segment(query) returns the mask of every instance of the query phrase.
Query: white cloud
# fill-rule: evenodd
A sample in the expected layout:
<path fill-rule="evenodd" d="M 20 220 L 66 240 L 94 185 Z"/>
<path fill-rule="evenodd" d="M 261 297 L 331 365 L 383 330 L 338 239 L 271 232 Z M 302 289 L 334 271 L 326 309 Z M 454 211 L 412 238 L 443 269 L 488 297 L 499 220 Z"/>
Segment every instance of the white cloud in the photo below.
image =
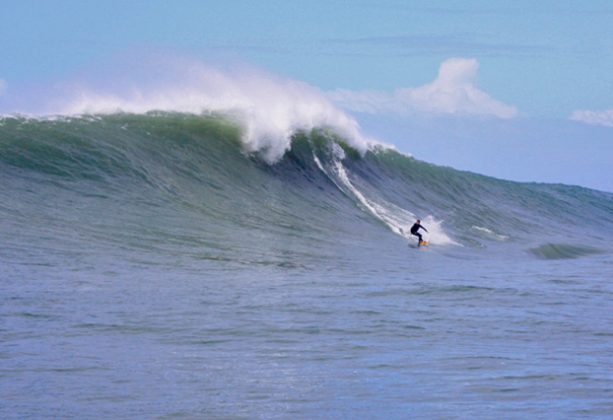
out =
<path fill-rule="evenodd" d="M 600 125 L 609 127 L 613 127 L 613 109 L 609 109 L 603 111 L 577 110 L 572 113 L 570 117 L 571 120 L 581 122 L 592 125 Z"/>
<path fill-rule="evenodd" d="M 357 112 L 380 114 L 395 114 L 408 115 L 416 113 L 427 113 L 457 115 L 481 115 L 507 119 L 515 117 L 518 112 L 516 107 L 505 104 L 493 98 L 485 92 L 476 87 L 475 82 L 479 65 L 476 59 L 452 58 L 443 62 L 440 66 L 437 78 L 431 83 L 418 87 L 400 88 L 391 93 L 376 91 L 353 91 L 339 89 L 329 93 L 330 98 L 344 108 Z"/>

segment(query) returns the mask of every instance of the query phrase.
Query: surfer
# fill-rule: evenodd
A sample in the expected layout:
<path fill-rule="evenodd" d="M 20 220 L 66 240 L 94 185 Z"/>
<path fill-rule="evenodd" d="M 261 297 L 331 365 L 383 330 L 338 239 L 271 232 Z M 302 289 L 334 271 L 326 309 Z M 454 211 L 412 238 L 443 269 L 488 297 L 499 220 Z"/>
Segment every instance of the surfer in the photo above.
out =
<path fill-rule="evenodd" d="M 426 228 L 421 225 L 419 219 L 417 219 L 416 223 L 412 226 L 410 230 L 411 234 L 416 236 L 419 238 L 418 245 L 418 246 L 422 244 L 423 241 L 422 236 L 419 232 L 419 229 L 422 229 L 428 232 Z"/>

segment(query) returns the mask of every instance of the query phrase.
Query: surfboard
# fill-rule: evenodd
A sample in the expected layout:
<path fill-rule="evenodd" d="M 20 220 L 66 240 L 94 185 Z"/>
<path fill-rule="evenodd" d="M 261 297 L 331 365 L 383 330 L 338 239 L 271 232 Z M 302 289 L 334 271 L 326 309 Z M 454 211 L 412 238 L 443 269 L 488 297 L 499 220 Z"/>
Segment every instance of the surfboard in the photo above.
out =
<path fill-rule="evenodd" d="M 416 249 L 424 246 L 428 246 L 429 244 L 429 242 L 427 241 L 423 241 L 418 245 L 413 243 L 409 243 L 408 246 Z"/>

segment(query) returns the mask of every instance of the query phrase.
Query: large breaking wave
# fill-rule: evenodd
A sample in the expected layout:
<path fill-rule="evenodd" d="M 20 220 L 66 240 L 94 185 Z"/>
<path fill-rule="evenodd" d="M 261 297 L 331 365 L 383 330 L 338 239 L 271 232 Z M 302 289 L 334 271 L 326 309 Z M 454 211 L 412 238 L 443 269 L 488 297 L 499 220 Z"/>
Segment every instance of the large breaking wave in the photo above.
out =
<path fill-rule="evenodd" d="M 278 162 L 290 147 L 292 134 L 299 130 L 310 130 L 316 128 L 331 128 L 343 136 L 350 145 L 362 153 L 379 142 L 364 135 L 355 119 L 334 105 L 325 94 L 315 87 L 303 82 L 284 78 L 254 68 L 234 70 L 223 69 L 191 61 L 183 61 L 181 70 L 164 69 L 170 74 L 175 73 L 177 77 L 150 85 L 142 81 L 134 81 L 126 87 L 116 88 L 94 88 L 87 84 L 67 87 L 61 99 L 51 100 L 46 110 L 34 114 L 38 116 L 59 115 L 63 116 L 104 115 L 120 113 L 144 114 L 150 111 L 188 113 L 197 115 L 219 113 L 232 117 L 242 125 L 241 139 L 249 151 L 256 151 L 270 163 Z"/>
<path fill-rule="evenodd" d="M 395 234 L 409 238 L 409 228 L 416 218 L 423 218 L 433 245 L 493 247 L 519 243 L 533 249 L 545 243 L 572 243 L 578 240 L 593 242 L 594 246 L 606 246 L 613 226 L 613 200 L 611 194 L 576 187 L 509 182 L 428 164 L 381 146 L 360 151 L 343 134 L 328 127 L 297 129 L 290 134 L 286 151 L 272 163 L 267 148 L 255 150 L 243 141 L 245 127 L 232 116 L 216 114 L 202 115 L 157 112 L 140 115 L 120 113 L 51 119 L 5 118 L 0 121 L 0 171 L 2 177 L 0 210 L 5 226 L 21 227 L 32 236 L 74 241 L 95 239 L 96 243 L 164 249 L 169 246 L 208 248 L 215 259 L 262 250 L 266 243 L 278 253 L 288 249 L 308 255 L 319 252 L 324 244 L 332 248 L 348 243 L 372 241 L 371 235 Z"/>

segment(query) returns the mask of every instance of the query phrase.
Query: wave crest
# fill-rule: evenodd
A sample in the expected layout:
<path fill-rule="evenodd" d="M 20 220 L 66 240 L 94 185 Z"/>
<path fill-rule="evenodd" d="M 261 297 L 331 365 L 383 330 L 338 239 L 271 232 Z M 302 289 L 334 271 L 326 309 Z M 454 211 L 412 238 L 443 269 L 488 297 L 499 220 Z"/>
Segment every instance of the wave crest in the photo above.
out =
<path fill-rule="evenodd" d="M 529 249 L 531 253 L 539 258 L 548 260 L 557 259 L 571 259 L 600 253 L 603 252 L 593 247 L 572 245 L 566 244 L 558 244 L 550 243 L 535 248 Z"/>
<path fill-rule="evenodd" d="M 234 117 L 243 127 L 242 139 L 248 151 L 259 152 L 269 164 L 277 162 L 291 146 L 291 137 L 296 131 L 317 128 L 330 128 L 336 131 L 349 142 L 350 146 L 364 154 L 372 145 L 381 143 L 363 136 L 356 120 L 333 105 L 319 89 L 302 82 L 278 77 L 257 70 L 243 70 L 239 72 L 230 72 L 198 63 L 192 65 L 167 86 L 144 89 L 136 86 L 118 93 L 103 92 L 87 87 L 76 88 L 54 113 L 69 116 L 89 114 L 101 114 L 126 113 L 142 114 L 153 111 L 176 112 L 196 114 L 221 113 Z"/>

